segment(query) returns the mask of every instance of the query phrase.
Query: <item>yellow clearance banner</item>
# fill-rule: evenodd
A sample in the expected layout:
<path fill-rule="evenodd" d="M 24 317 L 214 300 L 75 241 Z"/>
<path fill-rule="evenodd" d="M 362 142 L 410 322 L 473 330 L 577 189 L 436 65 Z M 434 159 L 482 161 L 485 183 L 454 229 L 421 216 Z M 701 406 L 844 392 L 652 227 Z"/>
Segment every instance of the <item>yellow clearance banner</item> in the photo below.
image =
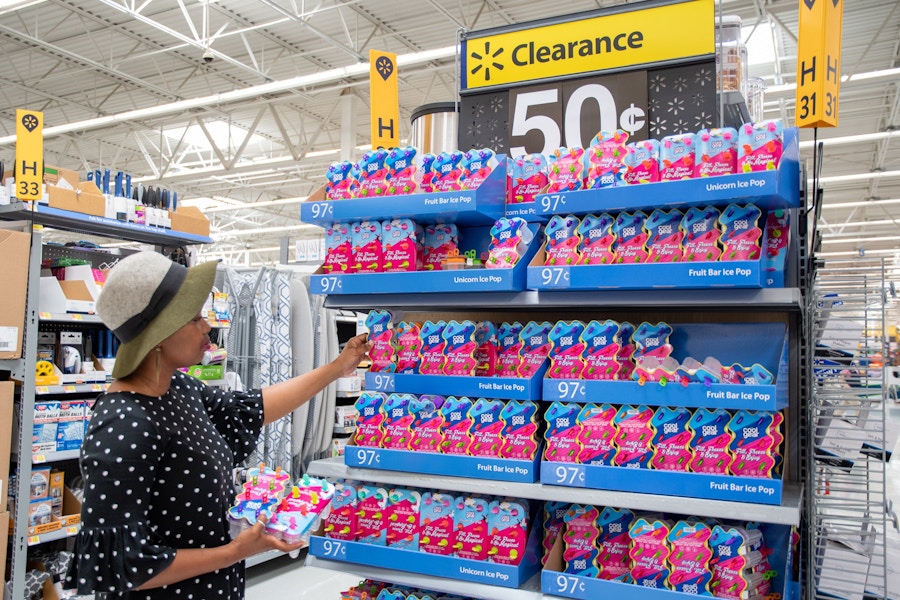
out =
<path fill-rule="evenodd" d="M 396 54 L 373 50 L 369 50 L 370 66 L 370 102 L 372 147 L 392 148 L 399 146 L 399 94 L 398 77 L 396 65 Z"/>
<path fill-rule="evenodd" d="M 43 168 L 43 113 L 38 111 L 32 111 L 17 109 L 16 114 L 16 135 L 15 168 L 16 198 L 21 201 L 32 200 L 40 200 L 42 196 Z"/>
<path fill-rule="evenodd" d="M 548 78 L 614 69 L 715 54 L 714 0 L 688 0 L 688 1 L 546 25 L 538 27 L 483 36 L 474 31 L 463 41 L 462 90 L 535 81 Z"/>
<path fill-rule="evenodd" d="M 799 22 L 795 124 L 799 127 L 836 127 L 838 123 L 842 24 L 843 0 L 799 0 Z"/>

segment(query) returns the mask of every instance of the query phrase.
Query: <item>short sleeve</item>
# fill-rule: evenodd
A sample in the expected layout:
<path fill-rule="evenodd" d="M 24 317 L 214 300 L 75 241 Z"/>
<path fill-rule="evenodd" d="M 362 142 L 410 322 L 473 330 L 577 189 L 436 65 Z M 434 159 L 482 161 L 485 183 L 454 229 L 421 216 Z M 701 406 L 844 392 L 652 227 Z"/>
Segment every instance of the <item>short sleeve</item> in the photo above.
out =
<path fill-rule="evenodd" d="M 183 378 L 179 385 L 188 386 L 196 386 L 201 393 L 206 411 L 214 425 L 233 452 L 235 465 L 242 463 L 256 447 L 264 422 L 264 411 L 261 391 L 253 390 L 246 392 L 232 392 L 209 386 L 187 375 L 179 373 L 175 376 Z"/>
<path fill-rule="evenodd" d="M 79 593 L 126 591 L 139 586 L 166 568 L 175 558 L 176 549 L 165 545 L 147 518 L 151 502 L 150 491 L 166 440 L 146 411 L 128 394 L 109 394 L 98 400 L 81 449 L 81 466 L 85 484 L 81 529 L 75 541 L 75 557 L 67 575 L 66 587 L 75 587 Z"/>

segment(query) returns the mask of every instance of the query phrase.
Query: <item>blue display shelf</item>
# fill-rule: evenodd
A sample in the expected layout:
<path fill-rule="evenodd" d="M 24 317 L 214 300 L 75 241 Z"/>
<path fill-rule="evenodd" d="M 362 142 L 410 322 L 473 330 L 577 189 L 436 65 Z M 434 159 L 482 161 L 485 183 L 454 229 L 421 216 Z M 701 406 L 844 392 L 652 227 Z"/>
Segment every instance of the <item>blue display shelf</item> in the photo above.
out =
<path fill-rule="evenodd" d="M 325 295 L 387 294 L 408 292 L 421 293 L 474 293 L 523 291 L 526 287 L 528 265 L 538 251 L 540 245 L 537 225 L 531 224 L 533 240 L 514 268 L 484 268 L 444 271 L 391 272 L 383 273 L 324 274 L 321 269 L 310 277 L 310 289 L 312 294 Z M 489 227 L 465 232 L 468 237 L 479 237 L 485 251 L 490 238 Z"/>
<path fill-rule="evenodd" d="M 316 536 L 310 537 L 309 554 L 326 559 L 372 566 L 510 588 L 518 588 L 540 571 L 540 559 L 536 552 L 540 547 L 540 526 L 533 526 L 530 534 L 525 555 L 518 566 L 498 564 L 489 562 L 438 555 L 413 550 L 399 549 L 356 542 L 342 541 Z"/>
<path fill-rule="evenodd" d="M 524 483 L 533 483 L 539 479 L 540 461 L 540 452 L 532 461 L 501 458 L 481 457 L 375 448 L 347 445 L 344 454 L 344 462 L 349 467 L 353 467 L 434 475 L 439 475 Z"/>
<path fill-rule="evenodd" d="M 541 398 L 545 401 L 585 402 L 608 402 L 637 405 L 737 409 L 772 411 L 784 409 L 789 404 L 788 375 L 788 348 L 786 327 L 779 323 L 735 323 L 731 324 L 672 324 L 673 330 L 670 341 L 674 348 L 672 356 L 681 363 L 689 355 L 701 360 L 709 355 L 715 357 L 724 365 L 739 363 L 747 367 L 757 362 L 776 376 L 772 384 L 715 384 L 689 383 L 684 385 L 670 381 L 664 386 L 657 382 L 648 382 L 642 385 L 635 381 L 611 381 L 568 379 L 544 379 Z M 779 345 L 771 340 L 782 340 Z"/>
<path fill-rule="evenodd" d="M 646 469 L 637 469 L 613 466 L 589 465 L 543 461 L 540 470 L 540 481 L 545 484 L 572 487 L 665 495 L 770 505 L 779 505 L 782 499 L 783 483 L 779 478 L 756 478 Z"/>
<path fill-rule="evenodd" d="M 347 222 L 378 219 L 409 218 L 421 223 L 436 222 L 454 223 L 464 225 L 482 225 L 491 224 L 505 214 L 506 158 L 500 155 L 498 164 L 492 172 L 476 190 L 466 190 L 339 200 L 311 200 L 300 204 L 300 218 L 302 222 L 325 227 L 336 222 Z"/>
<path fill-rule="evenodd" d="M 546 370 L 546 364 L 532 378 L 491 377 L 428 375 L 393 373 L 380 373 L 366 372 L 365 377 L 365 389 L 369 391 L 378 391 L 387 393 L 398 392 L 420 394 L 433 394 L 463 396 L 474 398 L 495 398 L 517 400 L 537 400 L 541 398 L 543 376 Z"/>
<path fill-rule="evenodd" d="M 518 215 L 527 217 L 532 209 L 534 215 L 548 217 L 555 214 L 570 214 L 581 215 L 596 212 L 612 212 L 659 208 L 680 208 L 694 206 L 724 205 L 732 203 L 752 203 L 763 209 L 795 208 L 800 206 L 799 134 L 797 128 L 787 128 L 784 133 L 784 151 L 777 170 L 757 172 L 589 190 L 583 190 L 553 194 L 543 194 L 536 196 L 534 206 L 510 205 L 507 211 L 514 210 Z"/>
<path fill-rule="evenodd" d="M 641 586 L 625 583 L 580 576 L 562 572 L 562 544 L 559 540 L 550 555 L 541 575 L 541 587 L 543 593 L 558 597 L 580 600 L 594 600 L 598 598 L 614 598 L 618 600 L 670 600 L 709 599 L 711 596 Z M 762 524 L 762 528 L 766 545 L 771 551 L 769 558 L 770 566 L 775 573 L 771 583 L 771 591 L 779 593 L 782 600 L 790 600 L 798 597 L 790 575 L 792 570 L 790 528 L 783 525 Z"/>

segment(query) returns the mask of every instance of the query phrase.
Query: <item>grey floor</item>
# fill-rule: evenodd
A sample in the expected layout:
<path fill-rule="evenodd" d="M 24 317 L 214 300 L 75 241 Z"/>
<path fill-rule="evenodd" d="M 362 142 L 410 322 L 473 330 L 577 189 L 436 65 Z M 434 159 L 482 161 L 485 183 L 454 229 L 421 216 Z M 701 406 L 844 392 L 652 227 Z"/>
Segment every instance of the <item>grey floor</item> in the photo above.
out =
<path fill-rule="evenodd" d="M 304 567 L 302 558 L 295 560 L 288 557 L 280 557 L 248 569 L 246 600 L 271 600 L 275 598 L 287 600 L 339 600 L 341 591 L 351 588 L 360 581 L 360 577 L 313 567 Z M 894 451 L 894 459 L 887 464 L 887 495 L 894 500 L 895 511 L 900 512 L 900 442 Z M 900 425 L 900 406 L 894 405 L 889 410 L 888 418 L 896 426 Z M 888 584 L 892 594 L 897 592 Z"/>

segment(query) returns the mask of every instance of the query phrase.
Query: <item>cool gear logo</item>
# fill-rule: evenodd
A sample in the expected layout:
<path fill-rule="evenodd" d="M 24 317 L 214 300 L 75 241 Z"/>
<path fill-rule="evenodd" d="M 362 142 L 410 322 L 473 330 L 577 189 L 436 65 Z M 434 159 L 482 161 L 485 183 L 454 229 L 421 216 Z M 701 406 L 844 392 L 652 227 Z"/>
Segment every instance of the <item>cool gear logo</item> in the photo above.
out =
<path fill-rule="evenodd" d="M 470 58 L 473 65 L 469 72 L 473 77 L 483 72 L 484 82 L 491 82 L 491 69 L 504 70 L 504 64 L 499 62 L 499 58 L 504 52 L 504 48 L 500 47 L 492 52 L 491 47 L 491 41 L 485 41 L 483 50 L 481 52 L 473 51 L 470 52 Z"/>

